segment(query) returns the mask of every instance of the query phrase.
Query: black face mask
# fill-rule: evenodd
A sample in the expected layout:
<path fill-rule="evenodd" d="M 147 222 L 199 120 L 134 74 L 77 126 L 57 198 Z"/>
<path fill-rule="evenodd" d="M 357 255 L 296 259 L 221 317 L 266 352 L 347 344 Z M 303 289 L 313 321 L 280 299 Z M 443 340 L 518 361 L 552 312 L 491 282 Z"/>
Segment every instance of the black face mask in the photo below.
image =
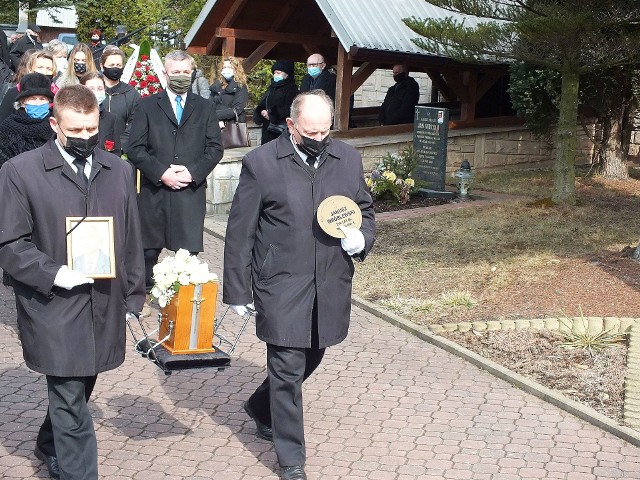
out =
<path fill-rule="evenodd" d="M 330 143 L 330 136 L 328 135 L 320 141 L 318 141 L 303 135 L 296 128 L 301 138 L 297 146 L 298 146 L 299 150 L 309 156 L 312 156 L 317 158 L 325 151 L 327 147 Z"/>
<path fill-rule="evenodd" d="M 87 72 L 86 71 L 87 67 L 85 63 L 80 63 L 74 62 L 73 67 L 74 65 L 74 71 L 77 73 L 83 74 Z"/>
<path fill-rule="evenodd" d="M 87 139 L 67 136 L 66 139 L 66 144 L 64 147 L 65 151 L 77 159 L 85 159 L 92 154 L 99 142 L 99 135 L 97 133 Z"/>
<path fill-rule="evenodd" d="M 396 83 L 398 83 L 406 79 L 407 75 L 407 74 L 403 72 L 396 75 L 393 75 L 393 78 Z"/>
<path fill-rule="evenodd" d="M 111 68 L 103 68 L 103 73 L 105 77 L 113 81 L 119 81 L 123 73 L 123 68 L 113 67 Z"/>

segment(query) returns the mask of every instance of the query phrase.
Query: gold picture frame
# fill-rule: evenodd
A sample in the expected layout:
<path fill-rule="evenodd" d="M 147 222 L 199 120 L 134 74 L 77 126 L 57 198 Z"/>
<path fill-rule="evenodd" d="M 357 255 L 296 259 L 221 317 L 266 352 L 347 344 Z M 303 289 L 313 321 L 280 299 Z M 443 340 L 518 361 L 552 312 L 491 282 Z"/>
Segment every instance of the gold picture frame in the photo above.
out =
<path fill-rule="evenodd" d="M 66 217 L 67 245 L 67 264 L 70 269 L 84 274 L 94 279 L 116 278 L 113 217 Z"/>

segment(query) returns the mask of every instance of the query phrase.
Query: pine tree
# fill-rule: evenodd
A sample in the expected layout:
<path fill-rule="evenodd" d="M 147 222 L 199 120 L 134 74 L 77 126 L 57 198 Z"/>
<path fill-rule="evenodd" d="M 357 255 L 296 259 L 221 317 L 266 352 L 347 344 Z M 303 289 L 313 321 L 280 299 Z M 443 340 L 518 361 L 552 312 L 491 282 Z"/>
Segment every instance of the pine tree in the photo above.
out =
<path fill-rule="evenodd" d="M 554 189 L 552 199 L 555 203 L 576 204 L 575 182 L 576 126 L 580 74 L 616 66 L 638 63 L 640 59 L 640 4 L 636 0 L 430 0 L 429 3 L 454 13 L 472 15 L 480 18 L 478 25 L 472 26 L 451 17 L 444 19 L 422 19 L 414 17 L 405 19 L 405 23 L 422 37 L 414 40 L 417 45 L 432 53 L 472 62 L 520 61 L 553 69 L 561 73 L 561 90 L 556 139 L 556 159 L 554 165 Z"/>

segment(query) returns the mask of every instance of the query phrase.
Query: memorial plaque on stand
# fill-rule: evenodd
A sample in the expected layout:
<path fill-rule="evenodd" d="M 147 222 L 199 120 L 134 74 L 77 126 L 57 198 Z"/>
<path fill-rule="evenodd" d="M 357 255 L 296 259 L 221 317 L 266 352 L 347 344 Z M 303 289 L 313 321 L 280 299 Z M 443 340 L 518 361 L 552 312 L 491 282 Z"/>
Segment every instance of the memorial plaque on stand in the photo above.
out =
<path fill-rule="evenodd" d="M 427 107 L 417 106 L 414 124 L 414 149 L 418 159 L 418 163 L 412 177 L 426 184 L 428 190 L 420 189 L 421 193 L 425 194 L 441 192 L 445 193 L 446 164 L 448 132 L 449 110 L 444 108 Z"/>

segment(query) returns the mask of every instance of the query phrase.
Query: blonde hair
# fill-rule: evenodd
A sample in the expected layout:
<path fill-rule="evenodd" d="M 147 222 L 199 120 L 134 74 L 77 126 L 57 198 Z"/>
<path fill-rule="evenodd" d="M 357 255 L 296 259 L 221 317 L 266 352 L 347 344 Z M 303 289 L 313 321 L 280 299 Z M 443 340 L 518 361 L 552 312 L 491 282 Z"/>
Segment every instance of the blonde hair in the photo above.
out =
<path fill-rule="evenodd" d="M 87 71 L 84 73 L 92 73 L 96 71 L 96 65 L 93 59 L 93 53 L 87 44 L 83 43 L 76 43 L 69 53 L 67 68 L 60 78 L 62 85 L 71 85 L 80 83 L 80 80 L 73 68 L 73 60 L 78 52 L 84 53 L 85 61 L 87 65 Z"/>
<path fill-rule="evenodd" d="M 217 79 L 220 81 L 223 88 L 227 87 L 228 83 L 224 77 L 222 76 L 221 72 L 224 67 L 224 62 L 229 61 L 234 71 L 234 80 L 239 86 L 243 86 L 247 84 L 246 75 L 242 66 L 242 62 L 237 58 L 233 56 L 227 56 L 222 58 L 218 66 L 217 73 Z"/>

